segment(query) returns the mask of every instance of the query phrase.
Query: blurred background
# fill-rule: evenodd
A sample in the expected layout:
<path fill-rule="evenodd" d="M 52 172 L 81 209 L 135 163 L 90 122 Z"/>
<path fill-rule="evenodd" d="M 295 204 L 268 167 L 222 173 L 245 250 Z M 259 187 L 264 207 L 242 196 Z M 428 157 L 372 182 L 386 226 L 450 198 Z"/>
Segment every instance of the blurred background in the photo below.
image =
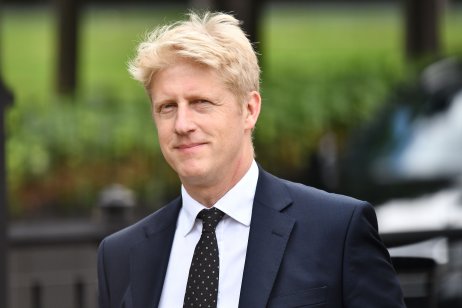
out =
<path fill-rule="evenodd" d="M 96 248 L 102 237 L 157 209 L 179 193 L 179 181 L 164 161 L 158 147 L 148 99 L 143 88 L 128 76 L 127 63 L 146 33 L 161 24 L 183 18 L 189 9 L 216 9 L 235 12 L 261 55 L 263 107 L 254 140 L 258 161 L 264 168 L 278 176 L 369 201 L 376 207 L 381 234 L 391 253 L 410 307 L 462 307 L 462 1 L 451 0 L 313 1 L 215 0 L 125 1 L 103 0 L 0 0 L 0 306 L 13 308 L 96 307 Z"/>

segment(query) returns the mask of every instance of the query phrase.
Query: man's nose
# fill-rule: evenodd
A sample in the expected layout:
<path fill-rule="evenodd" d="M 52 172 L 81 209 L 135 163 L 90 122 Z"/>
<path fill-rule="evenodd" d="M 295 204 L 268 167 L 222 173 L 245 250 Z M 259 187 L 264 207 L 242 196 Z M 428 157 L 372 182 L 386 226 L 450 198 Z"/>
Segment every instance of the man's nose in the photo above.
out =
<path fill-rule="evenodd" d="M 190 109 L 188 105 L 181 105 L 181 103 L 178 107 L 175 122 L 175 130 L 177 134 L 186 134 L 190 132 L 195 131 L 194 130 L 196 126 L 195 125 L 193 113 L 191 109 Z"/>

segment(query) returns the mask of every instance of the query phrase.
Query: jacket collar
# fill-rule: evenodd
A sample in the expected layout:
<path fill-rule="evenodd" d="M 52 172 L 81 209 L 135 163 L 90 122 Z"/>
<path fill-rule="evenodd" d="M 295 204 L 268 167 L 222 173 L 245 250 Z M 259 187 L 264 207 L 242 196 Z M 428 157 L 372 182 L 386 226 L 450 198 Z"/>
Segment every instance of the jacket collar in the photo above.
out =
<path fill-rule="evenodd" d="M 260 168 L 260 173 L 255 196 L 246 258 L 240 296 L 239 307 L 266 307 L 272 289 L 284 254 L 285 249 L 296 220 L 282 211 L 292 204 L 292 200 L 282 180 L 275 177 Z"/>
<path fill-rule="evenodd" d="M 132 281 L 131 288 L 133 307 L 140 308 L 157 307 L 160 299 L 169 258 L 174 236 L 178 214 L 181 207 L 181 198 L 178 198 L 168 204 L 150 217 L 144 227 L 144 231 L 145 239 L 136 244 L 132 249 L 130 256 L 130 273 Z"/>

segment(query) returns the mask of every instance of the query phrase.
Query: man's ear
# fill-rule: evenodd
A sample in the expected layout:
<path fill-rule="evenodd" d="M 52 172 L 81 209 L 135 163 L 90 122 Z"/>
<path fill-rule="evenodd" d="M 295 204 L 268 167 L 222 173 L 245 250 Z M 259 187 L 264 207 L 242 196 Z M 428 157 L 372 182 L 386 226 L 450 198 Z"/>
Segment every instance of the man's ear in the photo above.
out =
<path fill-rule="evenodd" d="M 244 104 L 244 109 L 243 111 L 245 115 L 245 128 L 248 129 L 253 130 L 255 126 L 259 116 L 261 108 L 261 98 L 260 93 L 256 91 L 251 91 L 253 92 L 250 92 L 247 100 Z"/>

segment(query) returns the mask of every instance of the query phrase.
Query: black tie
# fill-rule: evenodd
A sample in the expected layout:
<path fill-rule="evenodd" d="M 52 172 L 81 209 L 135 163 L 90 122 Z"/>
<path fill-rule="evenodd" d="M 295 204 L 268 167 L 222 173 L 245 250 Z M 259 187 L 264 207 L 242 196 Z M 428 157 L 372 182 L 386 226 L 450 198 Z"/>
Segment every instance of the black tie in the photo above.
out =
<path fill-rule="evenodd" d="M 217 225 L 224 215 L 223 212 L 215 208 L 201 210 L 197 217 L 202 220 L 203 224 L 202 234 L 195 248 L 190 268 L 183 306 L 184 308 L 209 307 L 217 307 L 217 302 L 219 275 L 219 257 L 217 241 L 215 231 Z"/>

